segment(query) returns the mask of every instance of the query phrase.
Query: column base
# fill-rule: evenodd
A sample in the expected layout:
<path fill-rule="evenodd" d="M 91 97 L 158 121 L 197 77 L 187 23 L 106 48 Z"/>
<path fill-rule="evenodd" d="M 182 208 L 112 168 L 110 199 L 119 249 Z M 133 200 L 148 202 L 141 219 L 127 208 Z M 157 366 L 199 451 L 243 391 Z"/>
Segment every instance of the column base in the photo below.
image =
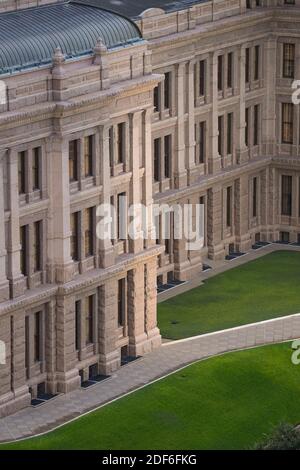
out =
<path fill-rule="evenodd" d="M 26 288 L 26 281 L 23 275 L 18 276 L 18 277 L 10 279 L 9 282 L 10 294 L 11 298 L 16 298 L 21 296 L 24 295 Z"/>
<path fill-rule="evenodd" d="M 179 189 L 187 186 L 187 172 L 186 171 L 179 173 L 175 173 L 174 176 L 174 187 L 177 189 Z"/>
<path fill-rule="evenodd" d="M 99 367 L 99 373 L 105 375 L 109 375 L 119 369 L 121 365 L 121 354 L 119 349 L 117 349 L 111 353 L 104 355 L 105 354 L 100 354 Z"/>
<path fill-rule="evenodd" d="M 241 149 L 237 150 L 237 163 L 240 164 L 246 163 L 249 159 L 249 153 L 247 148 L 243 149 Z"/>
<path fill-rule="evenodd" d="M 218 173 L 221 169 L 221 157 L 218 155 L 217 157 L 211 158 L 208 161 L 208 169 L 210 174 Z"/>
<path fill-rule="evenodd" d="M 57 392 L 63 393 L 67 393 L 72 391 L 80 387 L 81 381 L 78 369 L 72 369 L 72 370 L 65 372 L 57 372 L 56 376 L 57 384 Z"/>
<path fill-rule="evenodd" d="M 9 300 L 10 296 L 9 285 L 9 281 L 7 280 L 3 280 L 5 281 L 0 282 L 0 302 L 3 302 Z"/>
<path fill-rule="evenodd" d="M 225 248 L 223 243 L 217 245 L 211 246 L 208 247 L 208 258 L 215 261 L 222 260 L 224 260 L 225 256 Z"/>
<path fill-rule="evenodd" d="M 142 356 L 148 353 L 161 346 L 161 337 L 159 329 L 156 326 L 155 328 L 141 335 L 130 340 L 129 347 L 129 354 L 133 356 Z"/>
<path fill-rule="evenodd" d="M 0 418 L 10 415 L 18 411 L 23 408 L 30 406 L 31 402 L 31 396 L 28 389 L 28 386 L 23 386 L 13 392 L 10 392 L 0 397 Z"/>
<path fill-rule="evenodd" d="M 236 239 L 236 246 L 238 251 L 243 252 L 247 252 L 251 249 L 252 243 L 251 236 L 248 234 L 240 237 L 238 237 Z"/>

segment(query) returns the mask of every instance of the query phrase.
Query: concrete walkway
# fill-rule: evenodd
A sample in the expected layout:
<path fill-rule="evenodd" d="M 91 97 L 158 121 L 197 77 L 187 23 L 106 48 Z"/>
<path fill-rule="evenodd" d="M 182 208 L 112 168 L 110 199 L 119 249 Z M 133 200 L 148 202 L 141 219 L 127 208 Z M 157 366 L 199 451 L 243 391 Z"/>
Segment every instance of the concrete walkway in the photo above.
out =
<path fill-rule="evenodd" d="M 184 366 L 199 360 L 225 352 L 300 338 L 300 314 L 289 316 L 208 334 L 164 344 L 161 348 L 132 363 L 121 368 L 111 378 L 88 389 L 80 389 L 65 395 L 61 395 L 37 408 L 29 407 L 0 420 L 0 442 L 10 441 L 34 435 L 48 431 L 79 416 L 88 411 L 96 408 L 134 390 L 139 388 Z"/>

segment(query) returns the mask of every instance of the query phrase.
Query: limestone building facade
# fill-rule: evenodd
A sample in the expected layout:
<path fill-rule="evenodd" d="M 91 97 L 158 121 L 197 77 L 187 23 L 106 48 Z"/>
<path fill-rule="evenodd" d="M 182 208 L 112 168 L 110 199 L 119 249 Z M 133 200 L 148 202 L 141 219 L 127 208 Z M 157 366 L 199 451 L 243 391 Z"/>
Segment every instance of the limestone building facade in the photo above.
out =
<path fill-rule="evenodd" d="M 157 284 L 170 279 L 186 280 L 199 274 L 206 259 L 222 259 L 231 251 L 247 251 L 255 241 L 300 241 L 300 108 L 292 102 L 293 83 L 300 74 L 300 0 L 251 0 L 177 1 L 151 0 L 113 3 L 109 0 L 25 1 L 5 0 L 0 5 L 0 340 L 5 344 L 6 360 L 0 367 L 0 417 L 30 404 L 31 399 L 45 393 L 53 394 L 71 391 L 92 376 L 111 374 L 126 358 L 145 354 L 162 343 L 156 317 Z M 186 251 L 184 240 L 147 237 L 129 241 L 116 229 L 116 238 L 103 240 L 96 237 L 97 207 L 103 203 L 112 204 L 118 212 L 121 198 L 130 204 L 205 204 L 205 244 L 200 251 Z M 150 217 L 146 230 L 152 234 L 154 224 Z"/>

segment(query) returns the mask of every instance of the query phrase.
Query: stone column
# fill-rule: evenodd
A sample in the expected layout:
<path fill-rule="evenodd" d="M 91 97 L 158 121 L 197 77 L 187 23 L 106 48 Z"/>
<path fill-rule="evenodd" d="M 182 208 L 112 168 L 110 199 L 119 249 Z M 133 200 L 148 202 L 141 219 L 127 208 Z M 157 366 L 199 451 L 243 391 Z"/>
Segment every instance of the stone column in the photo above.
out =
<path fill-rule="evenodd" d="M 276 61 L 277 39 L 275 36 L 270 35 L 264 44 L 264 59 L 263 61 L 264 65 L 263 69 L 265 86 L 266 86 L 266 92 L 263 103 L 262 110 L 262 147 L 264 155 L 274 155 L 276 148 L 276 66 L 275 68 Z"/>
<path fill-rule="evenodd" d="M 174 212 L 174 268 L 175 278 L 184 281 L 186 281 L 189 277 L 190 262 L 188 258 L 187 241 L 185 237 L 184 224 L 184 216 L 180 217 L 177 213 Z M 182 214 L 184 214 L 184 205 L 190 202 L 186 200 L 184 201 L 179 201 L 182 209 Z"/>
<path fill-rule="evenodd" d="M 147 335 L 145 331 L 145 320 L 144 277 L 144 264 L 140 264 L 128 272 L 127 280 L 128 296 L 127 308 L 128 310 L 128 325 L 129 347 L 129 354 L 133 356 L 143 355 L 147 350 Z"/>
<path fill-rule="evenodd" d="M 145 325 L 146 331 L 148 338 L 148 350 L 153 349 L 161 345 L 161 338 L 159 330 L 157 324 L 157 288 L 156 284 L 157 272 L 157 262 L 156 257 L 148 261 L 145 267 L 144 273 L 144 277 L 145 306 Z"/>
<path fill-rule="evenodd" d="M 51 393 L 56 393 L 56 304 L 55 300 L 51 300 L 47 305 L 46 309 L 45 322 L 45 328 L 46 332 L 45 339 L 45 355 L 46 361 L 47 383 L 47 391 Z"/>
<path fill-rule="evenodd" d="M 100 139 L 99 146 L 100 172 L 100 179 L 102 186 L 102 192 L 100 200 L 100 205 L 107 204 L 107 209 L 110 204 L 111 188 L 111 175 L 110 171 L 109 148 L 109 127 L 108 123 L 107 123 L 100 127 L 99 132 Z M 110 238 L 105 238 L 97 236 L 97 243 L 99 251 L 99 266 L 102 268 L 106 268 L 114 264 L 114 250 Z M 96 223 L 100 222 L 100 218 L 96 217 Z M 100 216 L 99 211 L 95 216 Z"/>
<path fill-rule="evenodd" d="M 143 250 L 143 239 L 142 228 L 141 197 L 140 159 L 142 150 L 141 147 L 141 135 L 142 115 L 142 111 L 138 111 L 129 115 L 130 123 L 129 122 L 130 129 L 129 134 L 130 132 L 130 170 L 132 174 L 132 178 L 130 184 L 129 206 L 135 206 L 134 213 L 134 219 L 136 222 L 136 240 L 129 238 L 129 248 L 131 253 L 137 253 Z"/>
<path fill-rule="evenodd" d="M 242 45 L 239 50 L 239 92 L 240 96 L 239 103 L 237 121 L 237 163 L 245 163 L 249 159 L 249 155 L 248 150 L 246 146 L 245 139 L 245 130 L 246 126 L 245 117 L 245 102 L 246 104 L 245 95 L 245 47 Z"/>
<path fill-rule="evenodd" d="M 5 364 L 0 364 L 0 417 L 4 415 L 5 409 L 1 405 L 3 405 L 8 401 L 13 399 L 13 394 L 11 388 L 11 338 L 10 321 L 10 317 L 7 313 L 4 317 L 3 314 L 0 318 L 0 341 L 2 342 L 1 346 L 5 348 Z M 1 354 L 1 359 L 3 359 L 2 356 Z"/>
<path fill-rule="evenodd" d="M 224 244 L 222 240 L 222 222 L 223 218 L 222 215 L 223 211 L 222 202 L 222 187 L 216 186 L 208 190 L 207 215 L 207 229 L 208 251 L 208 258 L 215 260 L 220 260 L 224 259 L 225 251 Z"/>
<path fill-rule="evenodd" d="M 210 174 L 220 171 L 221 167 L 221 157 L 218 152 L 218 56 L 217 52 L 213 52 L 210 56 L 210 61 L 209 61 L 211 70 L 210 77 L 210 92 L 211 104 L 210 121 L 209 125 L 210 133 L 209 139 L 211 144 L 210 153 L 208 157 L 208 170 Z"/>
<path fill-rule="evenodd" d="M 234 218 L 235 228 L 234 226 L 235 231 L 237 250 L 242 252 L 246 252 L 250 249 L 251 245 L 251 240 L 249 232 L 249 206 L 248 175 L 242 175 L 239 179 L 235 181 L 234 186 L 234 196 L 235 206 L 234 204 L 235 211 Z"/>
<path fill-rule="evenodd" d="M 14 298 L 23 294 L 26 288 L 24 276 L 20 271 L 20 233 L 19 210 L 18 170 L 18 153 L 14 150 L 10 150 L 8 156 L 9 193 L 9 197 L 10 217 L 8 225 L 8 241 L 7 245 L 8 263 L 8 278 L 10 282 L 10 286 L 11 296 Z"/>
<path fill-rule="evenodd" d="M 145 243 L 145 247 L 148 248 L 156 244 L 156 239 L 154 227 L 153 222 L 153 192 L 152 194 L 153 186 L 152 179 L 153 175 L 152 170 L 153 163 L 152 158 L 152 126 L 151 122 L 152 114 L 152 108 L 147 108 L 144 113 L 144 173 L 142 190 L 143 192 L 142 197 L 142 201 L 144 205 L 147 209 L 147 225 L 146 229 L 147 231 Z"/>
<path fill-rule="evenodd" d="M 7 152 L 5 148 L 5 150 L 0 150 L 0 302 L 2 302 L 9 299 L 9 283 L 7 278 L 6 269 L 6 259 L 7 253 L 6 248 L 5 225 L 5 220 L 4 197 L 4 190 L 8 188 L 4 188 L 3 168 L 5 156 Z"/>
<path fill-rule="evenodd" d="M 98 330 L 99 352 L 99 372 L 102 374 L 107 375 L 119 368 L 121 363 L 121 357 L 119 348 L 116 347 L 117 339 L 117 292 L 118 284 L 116 279 L 109 279 L 99 290 L 98 302 L 99 302 L 98 309 L 99 313 Z"/>
<path fill-rule="evenodd" d="M 187 137 L 188 146 L 187 150 L 188 154 L 188 159 L 187 157 L 188 165 L 188 185 L 193 181 L 193 173 L 195 170 L 195 144 L 196 146 L 195 137 L 195 124 L 194 101 L 195 94 L 194 87 L 194 72 L 195 62 L 191 60 L 188 64 L 187 82 L 188 86 L 188 139 Z"/>
<path fill-rule="evenodd" d="M 68 152 L 69 144 L 66 137 L 55 135 L 49 139 L 47 143 L 49 186 L 49 191 L 51 195 L 49 211 L 48 235 L 50 267 L 49 268 L 51 281 L 61 283 L 67 282 L 72 279 L 74 270 L 73 261 L 70 254 L 70 201 L 69 178 L 69 156 Z"/>
<path fill-rule="evenodd" d="M 181 188 L 186 186 L 187 182 L 187 177 L 185 165 L 185 129 L 184 116 L 185 112 L 184 105 L 184 100 L 185 92 L 184 87 L 185 63 L 178 63 L 176 71 L 176 99 L 177 119 L 176 132 L 175 147 L 174 170 L 174 184 L 175 188 Z"/>
<path fill-rule="evenodd" d="M 69 296 L 57 295 L 56 318 L 56 345 L 57 385 L 57 391 L 60 392 L 66 393 L 80 386 L 80 378 L 78 371 L 75 367 L 77 361 L 75 347 L 75 302 L 73 296 Z"/>
<path fill-rule="evenodd" d="M 31 398 L 29 391 L 28 385 L 26 384 L 25 357 L 25 319 L 24 312 L 18 311 L 11 320 L 11 327 L 13 331 L 11 332 L 12 342 L 12 362 L 12 388 L 14 392 L 15 400 L 24 406 L 29 405 Z"/>

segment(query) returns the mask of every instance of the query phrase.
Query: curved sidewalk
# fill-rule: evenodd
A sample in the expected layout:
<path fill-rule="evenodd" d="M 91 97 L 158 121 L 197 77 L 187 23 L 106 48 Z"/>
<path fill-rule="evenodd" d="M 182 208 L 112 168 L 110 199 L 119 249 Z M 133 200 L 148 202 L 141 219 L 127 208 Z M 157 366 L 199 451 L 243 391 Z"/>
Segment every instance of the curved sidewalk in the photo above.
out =
<path fill-rule="evenodd" d="M 166 343 L 159 349 L 130 364 L 119 369 L 111 378 L 88 389 L 80 389 L 65 395 L 61 395 L 37 408 L 28 407 L 10 416 L 0 419 L 0 442 L 16 440 L 48 431 L 81 415 L 90 410 L 95 409 L 113 400 L 169 374 L 193 362 L 222 353 L 300 338 L 300 313 L 297 314 L 207 334 L 173 342 Z"/>

